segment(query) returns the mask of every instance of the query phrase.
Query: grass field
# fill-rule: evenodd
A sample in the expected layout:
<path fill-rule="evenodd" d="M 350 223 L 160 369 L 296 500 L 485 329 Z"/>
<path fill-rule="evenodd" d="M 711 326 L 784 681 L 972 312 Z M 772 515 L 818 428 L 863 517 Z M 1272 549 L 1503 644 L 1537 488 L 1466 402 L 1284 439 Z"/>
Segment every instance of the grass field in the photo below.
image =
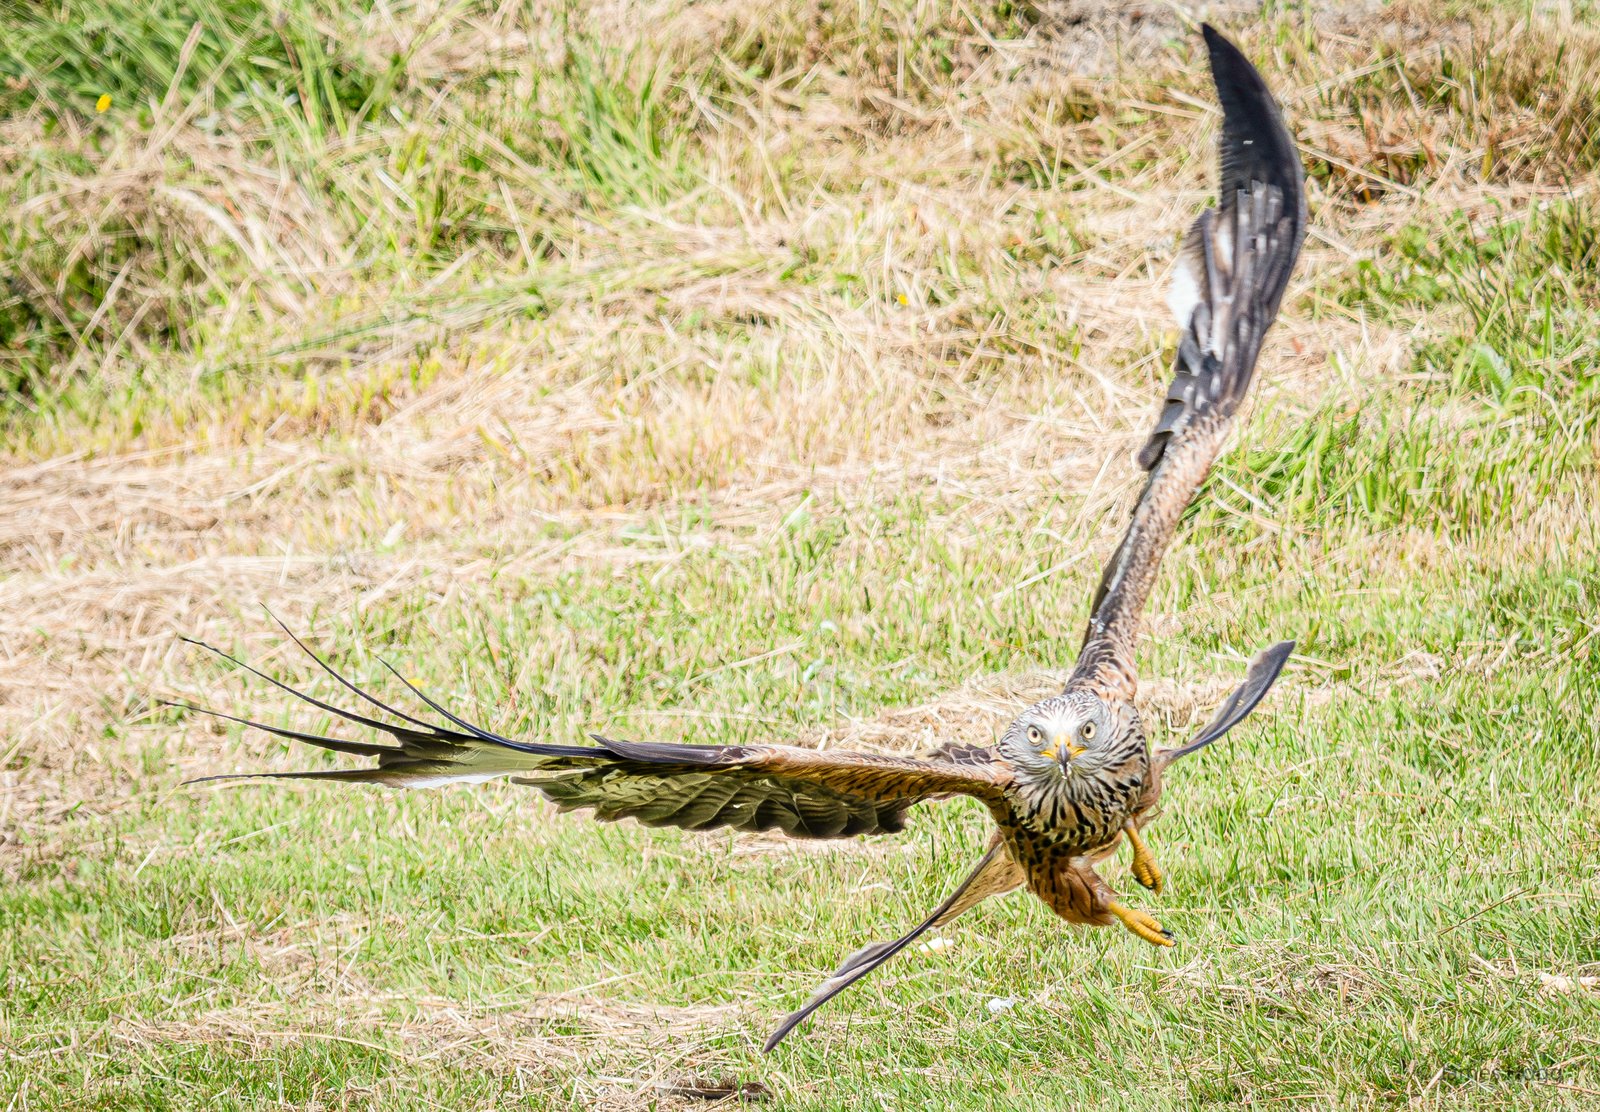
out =
<path fill-rule="evenodd" d="M 1142 709 L 1159 741 L 1194 729 L 1270 641 L 1299 639 L 1286 679 L 1248 723 L 1176 773 L 1150 838 L 1169 875 L 1159 898 L 1112 874 L 1180 938 L 1160 953 L 1122 932 L 1071 930 L 1029 898 L 993 902 L 837 1000 L 767 1059 L 759 1041 L 846 952 L 917 921 L 979 853 L 988 819 L 965 803 L 923 810 L 904 837 L 819 845 L 585 823 L 510 785 L 419 794 L 302 786 L 181 787 L 203 773 L 331 766 L 335 760 L 156 703 L 174 697 L 317 730 L 330 723 L 178 641 L 199 636 L 327 693 L 261 608 L 310 634 L 361 681 L 382 682 L 381 656 L 464 714 L 510 734 L 920 747 L 958 738 L 983 741 L 1070 665 L 1092 585 L 1138 488 L 1131 456 L 1154 413 L 1176 338 L 1162 301 L 1179 233 L 1211 194 L 1216 119 L 1195 26 L 1178 8 L 1097 0 L 661 0 L 657 2 L 0 0 L 0 1108 L 704 1108 L 685 1088 L 743 1087 L 781 1109 L 1600 1107 L 1600 35 L 1587 2 L 1499 6 L 1433 1 L 1210 7 L 1278 89 L 1308 165 L 1313 229 L 1241 428 L 1168 558 L 1142 647 Z"/>

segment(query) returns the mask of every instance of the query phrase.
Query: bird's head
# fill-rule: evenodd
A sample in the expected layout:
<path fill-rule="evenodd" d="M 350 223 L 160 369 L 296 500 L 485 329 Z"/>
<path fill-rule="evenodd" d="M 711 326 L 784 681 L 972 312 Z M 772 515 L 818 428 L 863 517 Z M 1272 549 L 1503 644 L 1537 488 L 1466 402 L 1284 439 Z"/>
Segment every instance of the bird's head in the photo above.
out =
<path fill-rule="evenodd" d="M 1071 691 L 1042 700 L 1027 708 L 1008 727 L 999 744 L 1002 754 L 1015 766 L 1035 779 L 1079 776 L 1096 772 L 1116 757 L 1122 740 L 1121 717 L 1100 698 L 1086 691 Z"/>

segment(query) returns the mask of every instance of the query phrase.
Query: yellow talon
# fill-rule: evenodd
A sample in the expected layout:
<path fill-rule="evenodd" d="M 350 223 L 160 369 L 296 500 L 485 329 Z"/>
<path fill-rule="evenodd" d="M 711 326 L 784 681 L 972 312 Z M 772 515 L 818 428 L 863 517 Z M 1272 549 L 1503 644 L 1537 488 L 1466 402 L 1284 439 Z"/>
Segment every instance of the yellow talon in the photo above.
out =
<path fill-rule="evenodd" d="M 1130 932 L 1155 945 L 1169 947 L 1174 945 L 1173 936 L 1155 919 L 1143 911 L 1126 907 L 1118 902 L 1113 901 L 1108 908 Z"/>
<path fill-rule="evenodd" d="M 1124 828 L 1133 851 L 1133 858 L 1131 868 L 1136 881 L 1144 887 L 1158 894 L 1163 890 L 1163 875 L 1153 856 L 1136 828 L 1130 822 Z"/>
<path fill-rule="evenodd" d="M 1136 854 L 1131 867 L 1136 881 L 1146 888 L 1158 894 L 1163 890 L 1163 876 L 1154 860 L 1146 854 Z"/>

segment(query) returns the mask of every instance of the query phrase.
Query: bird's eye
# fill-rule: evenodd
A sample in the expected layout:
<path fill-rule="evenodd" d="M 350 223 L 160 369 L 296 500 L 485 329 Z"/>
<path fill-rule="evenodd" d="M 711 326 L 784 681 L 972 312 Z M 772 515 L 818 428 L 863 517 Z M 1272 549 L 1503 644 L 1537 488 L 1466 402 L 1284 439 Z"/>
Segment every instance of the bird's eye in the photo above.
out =
<path fill-rule="evenodd" d="M 1036 744 L 1040 744 L 1043 740 L 1043 735 L 1037 726 L 1029 726 L 1027 732 L 1027 736 L 1030 742 Z"/>
<path fill-rule="evenodd" d="M 1081 730 L 1081 736 L 1086 740 L 1092 739 L 1096 733 L 1096 727 L 1094 723 L 1090 722 L 1084 724 Z"/>

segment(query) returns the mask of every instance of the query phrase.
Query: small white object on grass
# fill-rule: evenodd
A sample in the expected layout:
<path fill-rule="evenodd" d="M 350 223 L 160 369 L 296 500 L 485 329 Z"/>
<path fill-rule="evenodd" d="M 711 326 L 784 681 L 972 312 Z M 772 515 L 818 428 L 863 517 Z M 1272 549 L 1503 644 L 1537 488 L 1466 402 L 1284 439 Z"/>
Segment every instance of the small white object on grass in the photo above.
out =
<path fill-rule="evenodd" d="M 988 1000 L 986 1006 L 991 1014 L 999 1014 L 1012 1009 L 1017 1003 L 1016 998 L 1006 997 L 996 997 Z"/>

